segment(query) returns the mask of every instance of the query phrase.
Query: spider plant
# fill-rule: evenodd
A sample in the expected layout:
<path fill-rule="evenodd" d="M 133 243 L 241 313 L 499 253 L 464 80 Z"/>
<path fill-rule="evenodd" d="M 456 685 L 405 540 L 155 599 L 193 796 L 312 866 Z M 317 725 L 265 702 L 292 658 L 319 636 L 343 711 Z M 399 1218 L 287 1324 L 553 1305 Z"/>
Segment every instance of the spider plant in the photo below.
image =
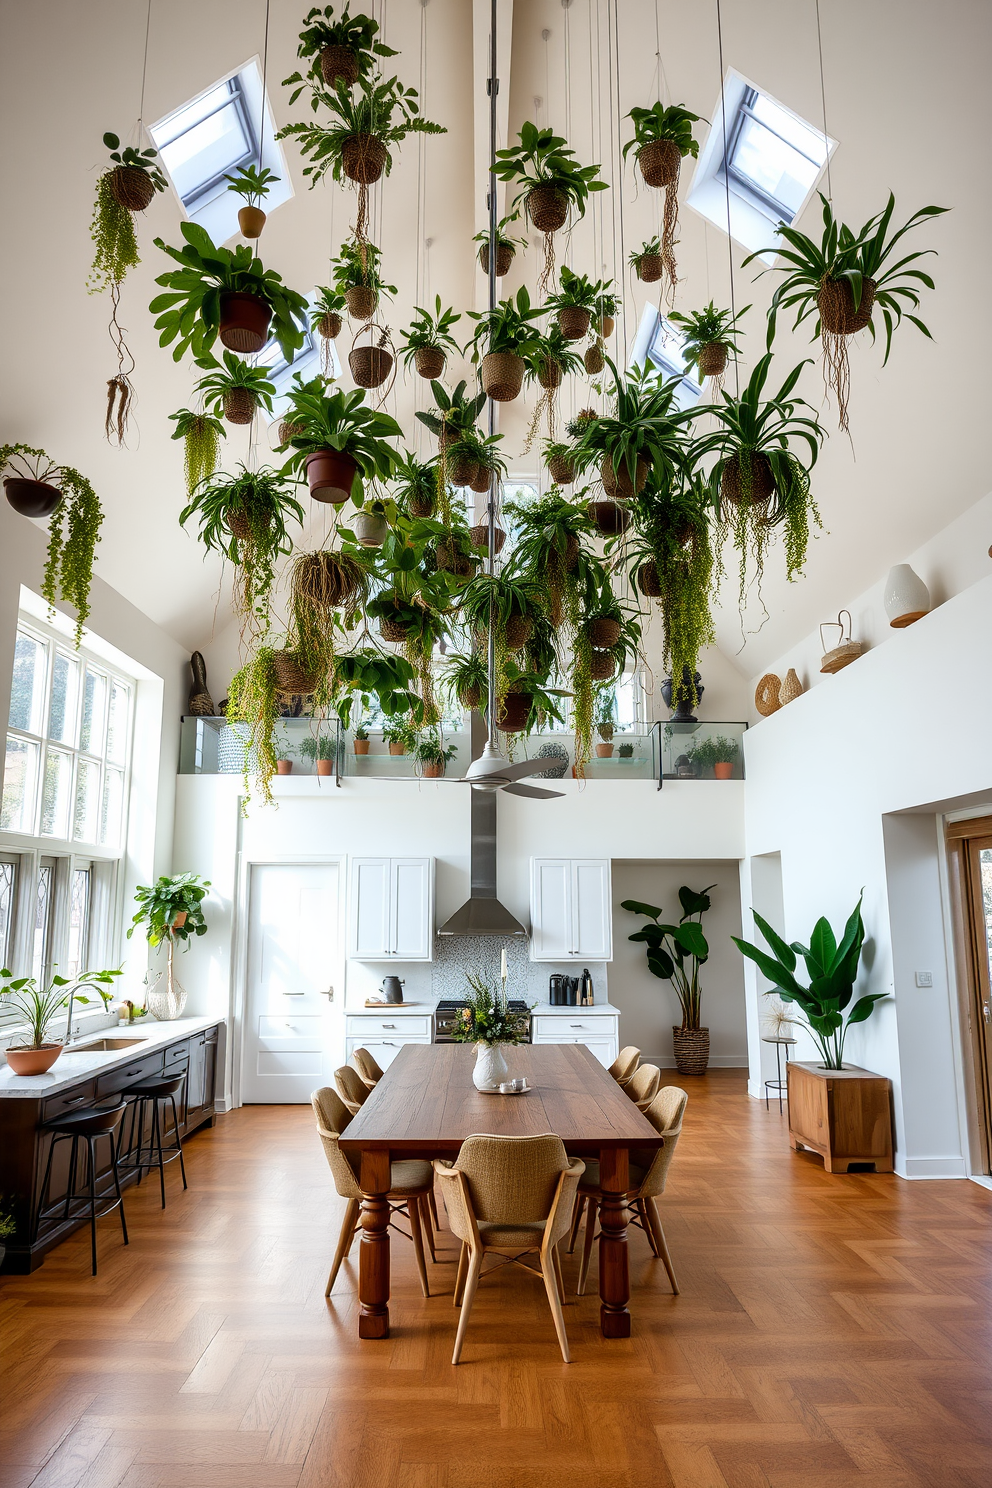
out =
<path fill-rule="evenodd" d="M 677 399 L 681 377 L 663 379 L 651 368 L 632 368 L 626 378 L 622 378 L 613 360 L 606 358 L 613 377 L 611 412 L 587 422 L 574 450 L 578 469 L 582 471 L 598 466 L 608 494 L 627 499 L 646 483 L 648 469 L 653 469 L 656 479 L 671 481 L 686 473 L 692 461 L 685 433 L 696 411 L 679 409 Z"/>
<path fill-rule="evenodd" d="M 508 573 L 479 573 L 468 582 L 460 597 L 463 621 L 475 637 L 479 652 L 488 651 L 488 636 L 492 632 L 494 643 L 494 676 L 497 705 L 501 704 L 506 694 L 509 681 L 507 664 L 511 650 L 519 650 L 526 642 L 533 627 L 534 618 L 541 608 L 541 586 L 532 579 L 516 577 Z"/>
<path fill-rule="evenodd" d="M 455 654 L 447 659 L 443 674 L 443 684 L 451 698 L 463 708 L 470 710 L 477 709 L 484 705 L 488 694 L 488 671 L 485 657 L 478 650 L 466 656 Z"/>
<path fill-rule="evenodd" d="M 679 106 L 665 107 L 657 100 L 650 108 L 634 107 L 628 115 L 634 126 L 634 137 L 626 142 L 623 149 L 624 158 L 633 150 L 645 182 L 650 186 L 665 189 L 665 197 L 659 252 L 661 263 L 668 279 L 668 298 L 673 301 L 678 278 L 675 252 L 678 224 L 678 188 L 682 158 L 688 155 L 698 156 L 699 145 L 693 136 L 692 127 L 700 117 Z"/>
<path fill-rule="evenodd" d="M 515 529 L 514 549 L 509 568 L 513 576 L 540 585 L 544 598 L 544 608 L 555 629 L 567 622 L 571 628 L 579 622 L 582 598 L 592 571 L 599 571 L 602 565 L 582 546 L 582 538 L 593 532 L 593 526 L 584 508 L 567 500 L 554 490 L 536 501 L 525 503 L 508 503 L 504 511 Z"/>
<path fill-rule="evenodd" d="M 565 375 L 573 375 L 583 370 L 582 357 L 574 350 L 575 342 L 566 338 L 558 323 L 551 323 L 546 332 L 539 334 L 535 346 L 525 357 L 527 381 L 537 381 L 543 391 L 535 406 L 524 447 L 525 452 L 529 451 L 537 432 L 543 414 L 546 409 L 549 439 L 554 434 L 556 398 Z"/>
<path fill-rule="evenodd" d="M 680 329 L 682 336 L 680 349 L 687 369 L 695 366 L 700 386 L 707 376 L 722 377 L 730 354 L 737 358 L 741 353 L 736 339 L 741 333 L 738 322 L 751 307 L 747 306 L 735 314 L 730 310 L 717 310 L 713 300 L 701 310 L 684 314 L 673 311 L 668 314 L 669 321 Z"/>
<path fill-rule="evenodd" d="M 400 510 L 413 519 L 429 518 L 434 515 L 437 499 L 437 473 L 434 461 L 422 461 L 406 450 L 395 467 L 394 478 L 396 482 L 395 499 Z"/>
<path fill-rule="evenodd" d="M 271 414 L 276 388 L 270 380 L 266 366 L 254 366 L 229 351 L 224 351 L 222 365 L 211 355 L 198 359 L 196 364 L 208 373 L 196 383 L 195 392 L 200 395 L 204 407 L 218 417 L 223 416 L 234 423 L 250 423 L 259 407 Z"/>
<path fill-rule="evenodd" d="M 605 568 L 598 563 L 588 571 L 579 621 L 573 634 L 569 678 L 572 701 L 572 718 L 574 733 L 574 764 L 576 776 L 581 778 L 592 751 L 592 732 L 597 694 L 604 682 L 611 685 L 631 657 L 637 655 L 640 644 L 640 626 L 636 613 L 628 610 L 617 601 Z M 599 620 L 614 620 L 617 625 L 617 635 L 613 645 L 604 650 L 592 646 L 591 623 Z"/>
<path fill-rule="evenodd" d="M 302 170 L 313 188 L 329 171 L 336 183 L 352 178 L 348 152 L 358 143 L 359 152 L 367 152 L 372 141 L 377 159 L 381 159 L 380 173 L 390 174 L 392 167 L 392 150 L 411 133 L 438 134 L 447 132 L 445 128 L 420 116 L 417 89 L 404 87 L 395 76 L 388 79 L 362 79 L 355 94 L 340 86 L 332 91 L 314 80 L 312 85 L 314 111 L 320 106 L 331 116 L 327 124 L 292 122 L 277 133 L 276 139 L 295 138 L 309 163 Z"/>

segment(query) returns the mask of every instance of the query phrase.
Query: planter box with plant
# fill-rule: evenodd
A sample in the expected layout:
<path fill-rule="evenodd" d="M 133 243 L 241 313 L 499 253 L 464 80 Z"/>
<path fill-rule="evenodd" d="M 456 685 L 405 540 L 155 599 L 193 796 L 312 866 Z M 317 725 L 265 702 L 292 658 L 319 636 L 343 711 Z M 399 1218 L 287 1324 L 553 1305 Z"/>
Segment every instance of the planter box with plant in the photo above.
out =
<path fill-rule="evenodd" d="M 398 54 L 378 39 L 379 23 L 363 13 L 350 15 L 350 3 L 346 3 L 336 18 L 334 5 L 311 8 L 304 20 L 304 28 L 299 37 L 297 56 L 308 63 L 307 77 L 298 72 L 284 80 L 283 86 L 296 86 L 289 103 L 295 102 L 303 88 L 318 80 L 328 88 L 350 88 L 362 77 L 367 77 L 376 67 L 376 58 L 392 57 Z"/>
<path fill-rule="evenodd" d="M 397 451 L 387 441 L 401 435 L 401 429 L 394 419 L 366 404 L 364 390 L 327 392 L 315 382 L 296 386 L 290 394 L 288 417 L 299 429 L 289 441 L 293 452 L 283 470 L 300 478 L 305 472 L 313 498 L 340 506 L 354 494 L 361 494 L 366 480 L 389 477 L 398 461 Z"/>
<path fill-rule="evenodd" d="M 621 908 L 648 918 L 649 923 L 628 937 L 631 942 L 645 942 L 648 968 L 653 975 L 672 982 L 682 1011 L 682 1026 L 672 1029 L 676 1064 L 679 1074 L 700 1075 L 705 1073 L 709 1056 L 709 1029 L 700 1026 L 700 967 L 708 960 L 709 948 L 701 927 L 701 916 L 711 908 L 710 885 L 702 891 L 695 891 L 684 885 L 678 890 L 682 913 L 677 923 L 661 923 L 662 909 L 637 901 L 623 901 Z"/>
<path fill-rule="evenodd" d="M 527 217 L 537 229 L 545 234 L 545 256 L 538 290 L 546 292 L 554 271 L 554 233 L 565 226 L 571 211 L 578 217 L 583 217 L 590 193 L 607 189 L 608 183 L 600 178 L 598 164 L 582 168 L 564 137 L 557 136 L 551 128 L 540 129 L 529 120 L 520 128 L 517 144 L 496 152 L 494 171 L 497 178 L 518 187 L 510 209 L 515 213 L 522 203 Z"/>
<path fill-rule="evenodd" d="M 129 939 L 139 924 L 147 925 L 146 938 L 153 948 L 165 942 L 167 949 L 167 969 L 147 992 L 146 1002 L 150 1011 L 159 1021 L 171 1021 L 181 1016 L 188 996 L 174 976 L 174 953 L 177 940 L 187 949 L 192 936 L 202 937 L 208 931 L 201 904 L 211 884 L 196 874 L 184 873 L 171 876 L 161 876 L 152 886 L 139 886 L 134 893 L 138 907 L 127 933 Z"/>
<path fill-rule="evenodd" d="M 421 377 L 432 381 L 443 377 L 448 354 L 459 355 L 461 349 L 451 334 L 451 327 L 462 318 L 453 308 L 443 309 L 440 294 L 436 297 L 434 313 L 416 306 L 413 322 L 400 336 L 399 357 L 407 369 L 412 363 Z"/>
<path fill-rule="evenodd" d="M 234 175 L 225 175 L 223 179 L 228 182 L 228 190 L 245 199 L 245 205 L 240 208 L 238 214 L 239 227 L 243 237 L 250 240 L 259 238 L 266 222 L 266 214 L 260 204 L 280 178 L 267 167 L 258 168 L 251 164 L 241 167 Z"/>
<path fill-rule="evenodd" d="M 6 1050 L 7 1064 L 15 1075 L 30 1076 L 41 1074 L 51 1068 L 62 1052 L 64 1045 L 52 1037 L 51 1028 L 58 1015 L 76 1002 L 88 1004 L 92 999 L 79 991 L 79 987 L 90 987 L 97 993 L 105 1008 L 110 1000 L 114 979 L 122 975 L 120 969 L 85 972 L 71 979 L 53 975 L 48 985 L 42 985 L 34 977 L 15 978 L 5 969 L 0 972 L 0 1009 L 20 1016 L 27 1031 L 14 1033 L 15 1041 Z M 71 1038 L 71 1027 L 66 1027 L 66 1042 Z"/>
<path fill-rule="evenodd" d="M 660 257 L 668 279 L 668 294 L 673 300 L 678 278 L 674 249 L 677 240 L 678 218 L 678 191 L 681 163 L 686 156 L 698 157 L 699 146 L 693 135 L 692 126 L 701 118 L 679 106 L 666 107 L 658 100 L 650 108 L 634 107 L 627 116 L 633 123 L 634 135 L 623 147 L 624 159 L 633 151 L 645 183 L 649 186 L 666 190 L 660 248 Z"/>

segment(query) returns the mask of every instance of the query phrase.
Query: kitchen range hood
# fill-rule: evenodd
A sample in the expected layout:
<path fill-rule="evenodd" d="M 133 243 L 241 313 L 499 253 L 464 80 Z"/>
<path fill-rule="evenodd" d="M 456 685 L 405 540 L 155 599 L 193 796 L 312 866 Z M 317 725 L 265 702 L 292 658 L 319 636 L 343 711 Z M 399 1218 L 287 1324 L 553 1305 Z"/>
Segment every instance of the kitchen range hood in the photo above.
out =
<path fill-rule="evenodd" d="M 527 936 L 530 932 L 498 901 L 496 888 L 497 866 L 496 832 L 497 826 L 497 793 L 470 788 L 471 838 L 470 898 L 436 931 L 440 936 Z M 472 757 L 480 753 L 485 734 L 480 714 L 472 713 Z"/>

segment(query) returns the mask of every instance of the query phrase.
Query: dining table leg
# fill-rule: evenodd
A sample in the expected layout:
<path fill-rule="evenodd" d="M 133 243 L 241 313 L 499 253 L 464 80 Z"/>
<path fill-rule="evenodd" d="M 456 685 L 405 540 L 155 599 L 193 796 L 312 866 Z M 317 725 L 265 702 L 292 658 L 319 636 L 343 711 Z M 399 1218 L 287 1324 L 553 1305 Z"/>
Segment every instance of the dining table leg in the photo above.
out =
<path fill-rule="evenodd" d="M 359 1273 L 359 1296 L 361 1307 L 359 1318 L 359 1337 L 365 1339 L 387 1338 L 389 1334 L 389 1313 L 390 1249 L 389 1230 L 390 1208 L 387 1196 L 391 1185 L 391 1166 L 389 1150 L 369 1149 L 361 1153 L 360 1183 L 363 1199 L 361 1220 L 362 1230 Z"/>
<path fill-rule="evenodd" d="M 611 1148 L 600 1150 L 600 1235 L 599 1268 L 601 1307 L 601 1331 L 605 1338 L 624 1338 L 630 1336 L 628 1248 L 627 1243 L 627 1211 L 626 1196 L 629 1186 L 629 1165 L 627 1148 Z"/>

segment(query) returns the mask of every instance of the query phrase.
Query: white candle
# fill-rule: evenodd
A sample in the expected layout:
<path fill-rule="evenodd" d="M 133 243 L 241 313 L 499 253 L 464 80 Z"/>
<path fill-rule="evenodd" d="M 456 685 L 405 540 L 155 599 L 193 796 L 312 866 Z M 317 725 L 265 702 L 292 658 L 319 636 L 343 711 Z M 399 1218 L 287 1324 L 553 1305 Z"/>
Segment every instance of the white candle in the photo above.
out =
<path fill-rule="evenodd" d="M 505 982 L 507 978 L 508 972 L 507 952 L 505 946 L 501 952 L 501 979 Z"/>

